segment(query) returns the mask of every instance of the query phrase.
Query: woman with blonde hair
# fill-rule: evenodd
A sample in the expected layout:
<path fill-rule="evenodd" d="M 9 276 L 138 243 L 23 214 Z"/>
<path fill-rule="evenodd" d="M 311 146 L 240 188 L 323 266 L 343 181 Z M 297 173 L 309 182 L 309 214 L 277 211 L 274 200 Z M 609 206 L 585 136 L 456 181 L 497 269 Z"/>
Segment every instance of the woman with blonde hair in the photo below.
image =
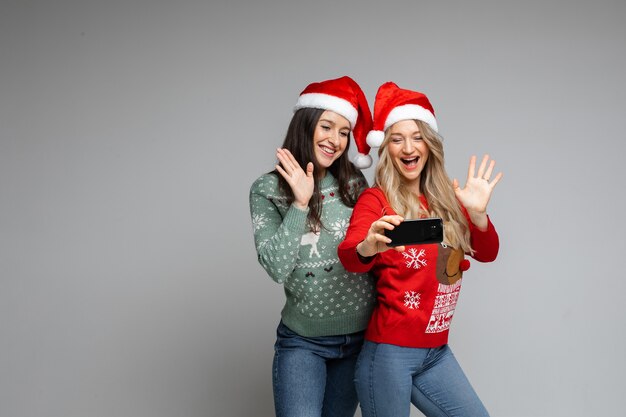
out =
<path fill-rule="evenodd" d="M 400 88 L 390 81 L 379 88 L 374 107 L 374 130 L 368 134 L 367 141 L 370 146 L 380 148 L 374 186 L 362 193 L 354 209 L 345 239 L 338 247 L 339 258 L 347 270 L 354 272 L 372 272 L 376 278 L 377 302 L 365 335 L 365 343 L 359 357 L 355 379 L 363 417 L 409 417 L 411 402 L 428 417 L 449 416 L 489 416 L 448 346 L 448 332 L 460 291 L 463 274 L 469 267 L 468 255 L 480 262 L 490 262 L 496 259 L 499 246 L 498 236 L 486 212 L 489 199 L 502 174 L 493 175 L 495 162 L 485 155 L 477 168 L 475 156 L 471 156 L 466 184 L 462 189 L 457 180 L 450 180 L 445 170 L 443 146 L 432 105 L 424 94 Z M 443 224 L 443 241 L 435 243 L 417 243 L 397 246 L 385 233 L 398 227 L 404 219 L 439 218 Z"/>

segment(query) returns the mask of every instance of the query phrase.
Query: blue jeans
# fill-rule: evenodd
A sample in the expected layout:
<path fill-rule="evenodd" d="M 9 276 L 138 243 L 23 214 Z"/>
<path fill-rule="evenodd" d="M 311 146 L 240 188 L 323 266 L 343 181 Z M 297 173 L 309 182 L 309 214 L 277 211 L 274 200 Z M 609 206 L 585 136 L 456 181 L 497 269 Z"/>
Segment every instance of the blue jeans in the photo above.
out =
<path fill-rule="evenodd" d="M 281 322 L 278 327 L 273 366 L 273 385 L 276 417 L 353 417 L 358 403 L 354 382 L 354 371 L 359 352 L 363 343 L 363 332 L 337 336 L 311 337 L 303 337 L 292 331 Z"/>
<path fill-rule="evenodd" d="M 355 380 L 363 417 L 409 417 L 411 402 L 427 417 L 489 417 L 488 413 L 467 379 L 448 345 L 437 348 L 409 348 L 366 341 L 359 356 Z"/>

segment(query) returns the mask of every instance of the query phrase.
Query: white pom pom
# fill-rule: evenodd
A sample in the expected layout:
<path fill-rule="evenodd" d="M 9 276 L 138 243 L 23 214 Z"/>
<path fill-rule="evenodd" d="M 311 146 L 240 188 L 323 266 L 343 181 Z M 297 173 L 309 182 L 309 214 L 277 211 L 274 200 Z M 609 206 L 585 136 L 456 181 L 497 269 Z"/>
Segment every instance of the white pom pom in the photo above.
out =
<path fill-rule="evenodd" d="M 367 134 L 366 141 L 369 146 L 373 148 L 377 148 L 381 146 L 381 145 L 384 140 L 384 133 L 385 132 L 381 131 L 372 130 Z"/>
<path fill-rule="evenodd" d="M 359 153 L 354 157 L 353 163 L 356 167 L 360 169 L 364 169 L 370 167 L 372 164 L 372 158 L 368 155 L 367 155 Z"/>

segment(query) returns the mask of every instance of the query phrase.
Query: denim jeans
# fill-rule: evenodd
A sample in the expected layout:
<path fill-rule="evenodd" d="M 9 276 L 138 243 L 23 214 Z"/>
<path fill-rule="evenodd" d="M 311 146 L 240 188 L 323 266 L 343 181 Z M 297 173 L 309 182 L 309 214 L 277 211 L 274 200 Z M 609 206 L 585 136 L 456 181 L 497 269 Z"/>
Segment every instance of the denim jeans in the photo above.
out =
<path fill-rule="evenodd" d="M 409 348 L 366 341 L 359 357 L 356 370 L 356 387 L 363 417 L 408 417 L 410 413 L 411 402 L 427 417 L 481 417 L 489 415 L 462 370 L 448 345 L 436 348 Z"/>
<path fill-rule="evenodd" d="M 281 322 L 278 327 L 273 366 L 273 385 L 276 417 L 353 417 L 358 403 L 354 382 L 354 371 L 359 352 L 363 343 L 363 332 L 337 336 L 311 337 L 303 337 L 292 331 Z"/>

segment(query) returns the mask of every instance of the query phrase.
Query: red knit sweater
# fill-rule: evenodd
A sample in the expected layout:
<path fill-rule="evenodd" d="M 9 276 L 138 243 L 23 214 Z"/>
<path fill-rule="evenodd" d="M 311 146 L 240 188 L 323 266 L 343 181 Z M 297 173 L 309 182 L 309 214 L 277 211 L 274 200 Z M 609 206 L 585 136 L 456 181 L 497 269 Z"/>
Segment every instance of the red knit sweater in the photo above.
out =
<path fill-rule="evenodd" d="M 357 254 L 356 247 L 365 238 L 372 223 L 384 215 L 396 214 L 390 206 L 381 190 L 375 187 L 363 192 L 354 208 L 345 240 L 338 246 L 338 255 L 346 270 L 353 272 L 372 271 L 376 278 L 377 303 L 365 334 L 367 340 L 407 347 L 426 348 L 438 347 L 447 343 L 449 328 L 461 287 L 463 269 L 467 269 L 468 261 L 464 261 L 464 255 L 461 250 L 456 250 L 441 244 L 407 245 L 404 252 L 389 250 L 378 254 L 368 263 L 364 263 Z M 481 262 L 490 262 L 496 259 L 499 247 L 499 238 L 490 220 L 487 231 L 480 231 L 470 221 L 471 244 L 474 250 L 473 258 Z M 422 204 L 427 207 L 426 199 L 421 196 Z"/>

